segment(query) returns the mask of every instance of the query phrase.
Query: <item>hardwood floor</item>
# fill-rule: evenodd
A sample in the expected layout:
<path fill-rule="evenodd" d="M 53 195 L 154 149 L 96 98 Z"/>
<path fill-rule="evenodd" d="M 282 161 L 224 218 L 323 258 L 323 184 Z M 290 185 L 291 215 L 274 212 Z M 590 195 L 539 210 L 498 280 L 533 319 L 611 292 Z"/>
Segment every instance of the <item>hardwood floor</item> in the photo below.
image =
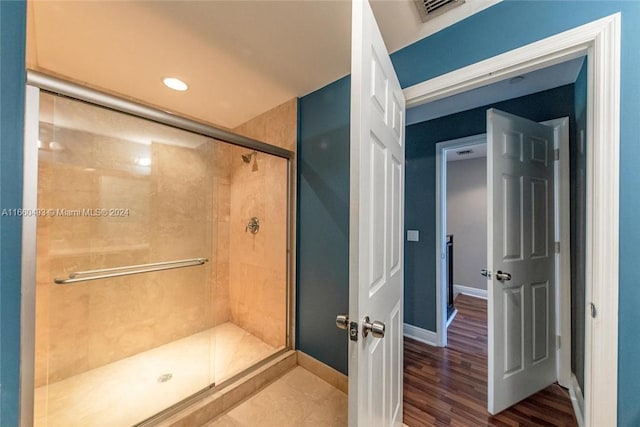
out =
<path fill-rule="evenodd" d="M 404 423 L 411 427 L 434 426 L 557 426 L 578 426 L 567 390 L 555 384 L 495 416 L 491 416 L 486 410 L 487 402 L 487 309 L 485 300 L 460 294 L 454 302 L 458 313 L 448 329 L 448 344 L 446 348 L 433 347 L 408 338 L 404 339 Z"/>

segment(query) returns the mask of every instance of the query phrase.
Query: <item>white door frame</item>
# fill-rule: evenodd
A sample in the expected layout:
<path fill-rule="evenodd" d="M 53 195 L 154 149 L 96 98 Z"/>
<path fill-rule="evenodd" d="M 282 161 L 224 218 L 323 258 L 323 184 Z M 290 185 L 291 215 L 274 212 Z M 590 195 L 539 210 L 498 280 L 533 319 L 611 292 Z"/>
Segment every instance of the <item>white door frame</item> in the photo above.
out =
<path fill-rule="evenodd" d="M 597 317 L 592 318 L 589 313 L 585 314 L 585 356 L 584 419 L 586 427 L 617 424 L 618 358 L 619 184 L 620 86 L 620 40 L 621 14 L 612 15 L 409 87 L 404 90 L 408 108 L 430 102 L 532 71 L 586 55 L 588 60 L 587 125 L 587 194 L 586 219 L 587 225 L 586 248 L 586 300 L 597 308 Z"/>
<path fill-rule="evenodd" d="M 447 344 L 447 326 L 448 321 L 447 317 L 447 285 L 444 273 L 447 267 L 446 252 L 446 227 L 442 227 L 446 222 L 447 210 L 446 199 L 446 176 L 447 170 L 446 151 L 476 145 L 480 143 L 486 143 L 486 134 L 482 134 L 446 141 L 440 142 L 436 144 L 436 285 L 436 345 L 444 348 Z"/>

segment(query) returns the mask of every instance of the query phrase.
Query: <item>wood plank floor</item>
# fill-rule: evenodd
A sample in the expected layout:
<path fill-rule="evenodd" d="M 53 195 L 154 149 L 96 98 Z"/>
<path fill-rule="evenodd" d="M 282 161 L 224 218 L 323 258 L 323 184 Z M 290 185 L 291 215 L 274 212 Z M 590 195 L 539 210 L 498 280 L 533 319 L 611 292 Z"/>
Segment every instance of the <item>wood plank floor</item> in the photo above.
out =
<path fill-rule="evenodd" d="M 448 346 L 444 348 L 433 347 L 408 338 L 404 339 L 404 423 L 411 427 L 434 426 L 458 426 L 462 427 L 489 426 L 578 426 L 567 390 L 555 384 L 495 416 L 491 416 L 486 410 L 487 402 L 487 309 L 485 300 L 460 294 L 454 302 L 458 313 L 448 330 Z"/>

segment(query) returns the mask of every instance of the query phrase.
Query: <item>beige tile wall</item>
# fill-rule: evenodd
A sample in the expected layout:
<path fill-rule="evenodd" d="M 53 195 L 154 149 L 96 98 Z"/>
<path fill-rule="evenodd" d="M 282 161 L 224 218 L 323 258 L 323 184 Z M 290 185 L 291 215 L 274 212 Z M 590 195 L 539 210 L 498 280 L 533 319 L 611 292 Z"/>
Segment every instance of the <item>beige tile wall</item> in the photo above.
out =
<path fill-rule="evenodd" d="M 287 160 L 258 152 L 256 159 L 258 170 L 253 172 L 253 164 L 245 164 L 240 156 L 251 151 L 233 146 L 231 157 L 231 175 L 230 266 L 229 298 L 232 321 L 274 347 L 284 346 L 286 337 L 286 265 L 287 173 Z M 297 134 L 297 100 L 294 99 L 238 127 L 235 131 L 250 137 L 295 151 Z M 260 220 L 261 230 L 254 235 L 246 231 L 247 222 L 254 216 Z"/>
<path fill-rule="evenodd" d="M 234 129 L 234 131 L 245 136 L 256 139 L 263 142 L 290 150 L 295 152 L 297 143 L 297 99 L 293 98 L 277 107 L 262 114 Z"/>
<path fill-rule="evenodd" d="M 82 209 L 87 208 L 129 208 L 130 216 L 109 218 L 48 216 L 38 218 L 37 227 L 36 362 L 36 386 L 57 381 L 203 330 L 212 326 L 212 301 L 218 288 L 211 286 L 217 260 L 214 250 L 215 236 L 212 223 L 214 199 L 225 197 L 216 193 L 215 178 L 212 173 L 213 144 L 194 149 L 154 143 L 146 146 L 78 131 L 58 129 L 54 138 L 65 147 L 62 151 L 40 150 L 38 204 L 42 208 Z M 207 256 L 211 262 L 202 266 L 65 285 L 53 284 L 54 277 L 65 277 L 73 271 L 182 259 Z M 145 168 L 135 165 L 135 156 L 142 154 L 152 158 L 152 167 Z"/>
<path fill-rule="evenodd" d="M 214 197 L 213 211 L 214 215 L 213 225 L 217 243 L 214 249 L 216 256 L 216 261 L 212 279 L 214 284 L 214 290 L 212 294 L 213 324 L 218 325 L 231 320 L 229 297 L 229 230 L 231 209 L 230 188 L 231 153 L 233 147 L 224 143 L 216 143 L 214 147 L 214 179 L 213 183 Z"/>

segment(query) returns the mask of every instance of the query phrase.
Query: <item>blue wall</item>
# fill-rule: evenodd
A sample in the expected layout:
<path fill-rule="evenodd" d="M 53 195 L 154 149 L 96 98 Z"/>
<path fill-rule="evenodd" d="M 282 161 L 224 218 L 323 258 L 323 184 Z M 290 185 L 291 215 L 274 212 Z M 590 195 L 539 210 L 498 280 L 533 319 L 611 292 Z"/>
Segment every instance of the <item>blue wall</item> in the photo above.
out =
<path fill-rule="evenodd" d="M 0 195 L 0 212 L 5 209 L 20 208 L 22 200 L 22 167 L 25 68 L 25 41 L 26 3 L 14 1 L 0 1 Z M 0 215 L 0 427 L 18 426 L 19 402 L 20 314 L 21 222 L 20 217 Z"/>
<path fill-rule="evenodd" d="M 335 315 L 348 312 L 349 242 L 349 152 L 350 130 L 350 78 L 346 77 L 299 100 L 298 185 L 298 216 L 297 307 L 296 339 L 298 349 L 347 374 L 348 335 L 335 327 Z"/>
<path fill-rule="evenodd" d="M 405 228 L 420 230 L 420 242 L 405 242 L 405 274 L 404 291 L 405 301 L 404 310 L 405 322 L 435 332 L 436 324 L 436 224 L 435 220 L 436 186 L 435 180 L 436 176 L 435 144 L 439 142 L 486 133 L 486 109 L 495 108 L 538 122 L 563 117 L 569 117 L 571 130 L 574 126 L 574 93 L 573 84 L 514 99 L 492 104 L 455 114 L 408 126 L 406 130 L 405 209 Z"/>

